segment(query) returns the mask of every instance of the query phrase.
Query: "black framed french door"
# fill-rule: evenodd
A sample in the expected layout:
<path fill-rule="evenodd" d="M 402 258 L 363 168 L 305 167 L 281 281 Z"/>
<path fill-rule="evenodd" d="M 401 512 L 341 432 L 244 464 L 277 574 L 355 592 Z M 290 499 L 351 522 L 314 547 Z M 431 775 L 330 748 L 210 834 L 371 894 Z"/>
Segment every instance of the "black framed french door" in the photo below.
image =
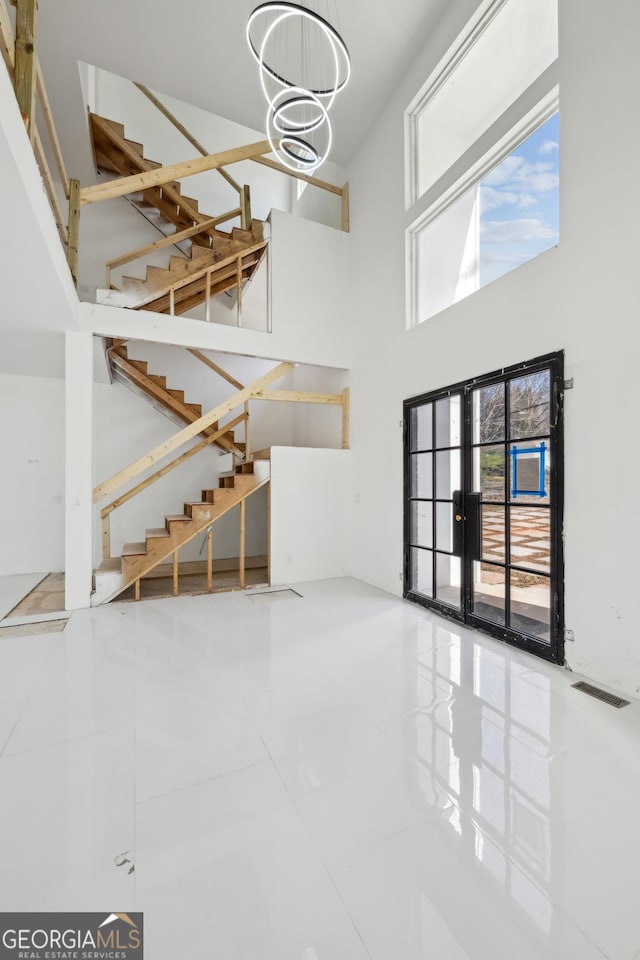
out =
<path fill-rule="evenodd" d="M 405 465 L 404 597 L 555 662 L 564 661 L 563 561 L 562 546 L 563 479 L 563 356 L 560 352 L 408 400 L 404 402 Z"/>

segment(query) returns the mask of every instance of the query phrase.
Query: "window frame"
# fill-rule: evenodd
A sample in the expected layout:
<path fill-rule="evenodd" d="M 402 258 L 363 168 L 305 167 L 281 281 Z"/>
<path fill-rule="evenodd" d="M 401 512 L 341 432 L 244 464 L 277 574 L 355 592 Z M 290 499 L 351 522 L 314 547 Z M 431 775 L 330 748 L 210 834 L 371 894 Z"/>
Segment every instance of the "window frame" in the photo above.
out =
<path fill-rule="evenodd" d="M 527 88 L 447 170 L 420 196 L 418 187 L 419 175 L 418 126 L 421 112 L 455 70 L 468 51 L 489 26 L 506 4 L 515 0 L 484 0 L 413 99 L 405 112 L 405 195 L 406 217 L 405 241 L 407 330 L 424 323 L 418 316 L 418 263 L 417 250 L 420 233 L 477 184 L 560 109 L 559 58 L 557 58 Z"/>

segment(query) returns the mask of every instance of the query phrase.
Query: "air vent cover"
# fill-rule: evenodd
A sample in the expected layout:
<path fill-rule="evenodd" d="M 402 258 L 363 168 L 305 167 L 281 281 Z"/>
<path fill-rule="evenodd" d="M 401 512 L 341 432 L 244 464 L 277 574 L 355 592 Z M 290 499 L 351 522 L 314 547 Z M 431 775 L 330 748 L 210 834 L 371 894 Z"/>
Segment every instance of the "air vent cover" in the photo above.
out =
<path fill-rule="evenodd" d="M 581 681 L 572 685 L 576 689 L 580 690 L 593 697 L 618 708 L 628 705 L 631 702 L 613 694 L 607 692 L 584 681 Z"/>

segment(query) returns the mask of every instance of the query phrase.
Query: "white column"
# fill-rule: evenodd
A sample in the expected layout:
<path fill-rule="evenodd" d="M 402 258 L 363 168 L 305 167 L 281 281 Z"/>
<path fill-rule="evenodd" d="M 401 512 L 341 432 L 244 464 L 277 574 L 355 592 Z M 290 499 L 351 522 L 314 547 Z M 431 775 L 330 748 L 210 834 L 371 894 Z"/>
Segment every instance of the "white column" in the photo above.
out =
<path fill-rule="evenodd" d="M 65 407 L 65 607 L 69 610 L 89 607 L 92 588 L 92 540 L 93 510 L 92 501 L 93 479 L 93 336 L 88 332 L 66 332 Z"/>

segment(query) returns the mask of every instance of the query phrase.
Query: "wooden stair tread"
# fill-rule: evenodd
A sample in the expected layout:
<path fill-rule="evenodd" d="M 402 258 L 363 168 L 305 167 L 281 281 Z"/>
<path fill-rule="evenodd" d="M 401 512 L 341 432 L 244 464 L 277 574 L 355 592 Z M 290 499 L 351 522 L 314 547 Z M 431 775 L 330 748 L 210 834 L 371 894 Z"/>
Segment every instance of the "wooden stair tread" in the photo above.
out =
<path fill-rule="evenodd" d="M 121 555 L 123 557 L 142 555 L 146 554 L 147 550 L 145 542 L 132 542 L 124 545 Z"/>
<path fill-rule="evenodd" d="M 103 560 L 95 573 L 106 573 L 121 572 L 121 557 L 116 557 Z"/>
<path fill-rule="evenodd" d="M 145 533 L 147 539 L 164 538 L 168 538 L 170 535 L 166 528 L 152 528 L 146 530 Z"/>
<path fill-rule="evenodd" d="M 181 521 L 186 522 L 191 522 L 191 518 L 183 514 L 181 515 L 170 515 L 166 516 L 166 522 L 179 522 Z"/>

